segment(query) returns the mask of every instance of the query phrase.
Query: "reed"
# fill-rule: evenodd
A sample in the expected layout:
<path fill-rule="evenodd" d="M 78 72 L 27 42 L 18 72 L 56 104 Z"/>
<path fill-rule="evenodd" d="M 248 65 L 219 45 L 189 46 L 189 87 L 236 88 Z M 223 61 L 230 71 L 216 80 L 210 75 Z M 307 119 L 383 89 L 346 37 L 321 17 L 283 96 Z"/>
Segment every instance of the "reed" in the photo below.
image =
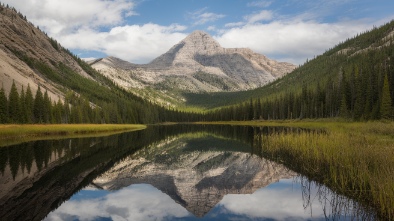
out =
<path fill-rule="evenodd" d="M 307 131 L 296 133 L 274 133 L 260 137 L 262 147 L 263 155 L 275 160 L 283 163 L 292 169 L 313 179 L 323 183 L 336 191 L 355 199 L 365 205 L 371 206 L 378 211 L 378 216 L 388 220 L 394 220 L 394 123 L 374 122 L 372 123 L 330 123 L 325 126 L 327 132 L 307 132 Z"/>
<path fill-rule="evenodd" d="M 0 140 L 11 139 L 19 139 L 27 137 L 42 137 L 54 135 L 60 135 L 65 136 L 79 134 L 90 134 L 111 132 L 122 131 L 127 131 L 143 129 L 146 127 L 143 125 L 121 124 L 53 124 L 41 125 L 36 124 L 34 125 L 0 125 Z"/>

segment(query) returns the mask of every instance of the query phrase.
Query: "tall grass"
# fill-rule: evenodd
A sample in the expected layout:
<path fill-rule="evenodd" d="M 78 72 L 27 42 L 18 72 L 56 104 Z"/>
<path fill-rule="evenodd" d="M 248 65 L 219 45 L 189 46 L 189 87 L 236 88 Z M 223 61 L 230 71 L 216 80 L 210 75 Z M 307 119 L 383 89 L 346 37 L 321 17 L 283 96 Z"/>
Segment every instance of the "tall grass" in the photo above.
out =
<path fill-rule="evenodd" d="M 146 127 L 143 125 L 121 124 L 49 124 L 47 125 L 0 125 L 0 140 L 9 139 L 18 139 L 24 137 L 43 137 L 51 135 L 62 135 L 85 134 L 89 134 L 111 132 L 122 131 L 126 131 L 142 129 Z"/>
<path fill-rule="evenodd" d="M 263 154 L 269 158 L 280 161 L 289 167 L 313 179 L 323 183 L 335 190 L 359 201 L 365 205 L 369 205 L 377 209 L 378 215 L 384 219 L 394 220 L 394 123 L 387 123 L 375 122 L 373 123 L 329 123 L 326 128 L 326 132 L 315 132 L 283 133 L 275 133 L 267 135 L 256 135 L 264 137 L 255 138 L 262 141 L 262 148 Z"/>

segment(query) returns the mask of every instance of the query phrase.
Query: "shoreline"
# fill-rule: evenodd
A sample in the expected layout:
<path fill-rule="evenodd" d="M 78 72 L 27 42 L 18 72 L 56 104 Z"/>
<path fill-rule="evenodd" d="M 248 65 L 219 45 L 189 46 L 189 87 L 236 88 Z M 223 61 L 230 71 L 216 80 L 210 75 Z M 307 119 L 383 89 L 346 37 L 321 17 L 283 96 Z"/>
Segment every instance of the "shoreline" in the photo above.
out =
<path fill-rule="evenodd" d="M 146 127 L 145 125 L 137 124 L 27 124 L 23 125 L 19 124 L 4 124 L 0 126 L 0 147 L 8 145 L 17 144 L 23 142 L 38 140 L 57 139 L 66 138 L 89 137 L 96 136 L 94 135 L 102 136 L 114 134 L 122 132 L 126 132 L 145 129 Z"/>

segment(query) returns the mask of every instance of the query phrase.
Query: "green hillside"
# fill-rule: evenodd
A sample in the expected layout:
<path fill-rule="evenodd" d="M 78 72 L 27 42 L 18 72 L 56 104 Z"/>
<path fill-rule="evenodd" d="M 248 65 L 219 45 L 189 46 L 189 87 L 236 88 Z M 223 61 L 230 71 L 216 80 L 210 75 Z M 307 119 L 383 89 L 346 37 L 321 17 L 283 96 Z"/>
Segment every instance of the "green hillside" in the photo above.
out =
<path fill-rule="evenodd" d="M 27 65 L 34 73 L 43 78 L 44 82 L 39 82 L 37 93 L 33 95 L 29 85 L 21 90 L 17 89 L 13 72 L 6 73 L 13 81 L 10 93 L 6 93 L 3 87 L 0 88 L 0 124 L 7 123 L 139 123 L 144 124 L 168 121 L 196 121 L 198 116 L 192 113 L 181 112 L 156 105 L 132 93 L 121 88 L 112 81 L 99 73 L 89 65 L 63 47 L 55 40 L 49 37 L 14 9 L 0 3 L 0 16 L 5 22 L 0 27 L 1 31 L 0 49 L 14 60 Z M 49 85 L 53 85 L 64 97 L 52 101 L 48 95 Z M 86 77 L 76 70 L 82 70 L 90 77 Z M 14 66 L 19 65 L 15 62 Z"/>
<path fill-rule="evenodd" d="M 266 86 L 253 90 L 240 92 L 195 94 L 183 94 L 187 99 L 187 105 L 193 106 L 205 109 L 212 109 L 224 106 L 232 105 L 258 98 L 267 99 L 276 97 L 287 93 L 300 94 L 302 90 L 303 86 L 308 86 L 308 89 L 316 89 L 318 85 L 322 88 L 326 88 L 328 83 L 338 85 L 343 73 L 347 76 L 356 64 L 360 72 L 370 72 L 375 79 L 383 80 L 381 66 L 386 64 L 388 74 L 390 73 L 389 80 L 393 86 L 392 72 L 389 65 L 393 63 L 392 55 L 394 45 L 392 44 L 394 23 L 393 21 L 381 27 L 371 30 L 357 36 L 342 43 L 311 60 L 306 62 L 291 73 L 282 78 L 275 81 Z"/>
<path fill-rule="evenodd" d="M 394 21 L 357 36 L 342 43 L 312 60 L 307 62 L 288 75 L 264 87 L 251 91 L 227 94 L 209 94 L 205 100 L 199 95 L 188 95 L 195 100 L 189 100 L 190 105 L 203 106 L 207 108 L 215 108 L 220 106 L 229 105 L 224 108 L 219 108 L 207 114 L 207 120 L 241 120 L 264 119 L 286 119 L 319 118 L 341 117 L 356 120 L 393 119 L 394 89 L 394 46 L 393 42 L 394 30 Z"/>

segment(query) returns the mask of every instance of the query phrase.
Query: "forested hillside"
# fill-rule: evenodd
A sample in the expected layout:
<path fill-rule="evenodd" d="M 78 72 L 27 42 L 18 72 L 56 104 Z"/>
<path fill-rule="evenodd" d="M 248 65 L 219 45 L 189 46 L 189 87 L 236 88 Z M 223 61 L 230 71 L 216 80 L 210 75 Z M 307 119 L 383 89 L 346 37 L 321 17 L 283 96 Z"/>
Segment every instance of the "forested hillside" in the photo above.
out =
<path fill-rule="evenodd" d="M 11 8 L 0 3 L 0 18 L 2 22 L 0 26 L 0 51 L 3 55 L 2 60 L 1 73 L 4 77 L 0 79 L 0 123 L 145 123 L 155 123 L 165 121 L 186 121 L 197 120 L 195 114 L 169 110 L 144 100 L 137 96 L 119 87 L 110 80 L 99 73 L 79 58 L 63 47 L 55 40 L 49 37 L 38 28 L 29 22 L 22 14 Z"/>
<path fill-rule="evenodd" d="M 350 118 L 354 120 L 369 120 L 393 117 L 394 91 L 394 45 L 393 41 L 394 31 L 394 21 L 357 36 L 342 43 L 312 60 L 308 61 L 291 73 L 267 86 L 251 91 L 228 94 L 211 94 L 207 96 L 214 102 L 218 101 L 219 105 L 223 105 L 231 100 L 240 103 L 213 111 L 208 114 L 207 120 L 237 120 L 270 119 L 322 118 L 339 117 Z M 192 96 L 198 103 L 198 94 Z"/>
<path fill-rule="evenodd" d="M 118 86 L 112 81 L 99 73 L 86 63 L 27 21 L 26 17 L 11 8 L 0 4 L 0 13 L 2 21 L 0 36 L 0 58 L 4 65 L 14 68 L 11 72 L 4 68 L 2 87 L 0 91 L 0 123 L 145 123 L 199 121 L 271 119 L 291 119 L 340 117 L 357 120 L 389 119 L 393 117 L 394 92 L 394 21 L 381 27 L 368 31 L 342 43 L 300 66 L 291 73 L 263 87 L 253 90 L 241 92 L 186 94 L 189 110 L 194 107 L 209 109 L 205 114 L 178 111 L 153 104 Z M 26 78 L 35 85 L 19 81 Z M 13 76 L 19 73 L 19 77 Z M 58 95 L 58 99 L 52 98 Z"/>

